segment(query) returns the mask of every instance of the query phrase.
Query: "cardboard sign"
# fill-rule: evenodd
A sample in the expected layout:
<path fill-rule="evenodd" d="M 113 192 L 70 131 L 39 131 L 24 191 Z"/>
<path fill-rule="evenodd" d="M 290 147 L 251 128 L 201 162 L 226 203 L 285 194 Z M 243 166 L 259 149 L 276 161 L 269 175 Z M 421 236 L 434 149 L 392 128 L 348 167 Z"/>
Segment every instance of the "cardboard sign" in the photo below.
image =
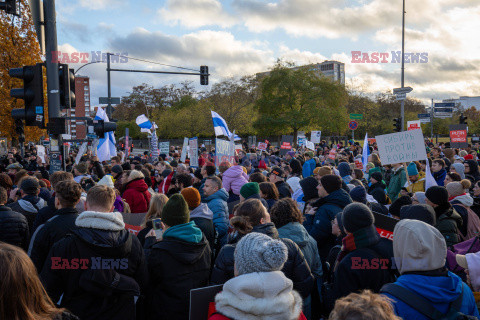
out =
<path fill-rule="evenodd" d="M 300 136 L 302 137 L 297 137 L 297 142 L 298 146 L 305 146 L 306 144 L 307 139 L 306 138 L 305 136 Z"/>
<path fill-rule="evenodd" d="M 314 151 L 315 151 L 315 146 L 313 142 L 306 140 L 306 148 L 311 150 Z"/>
<path fill-rule="evenodd" d="M 45 161 L 45 157 L 46 153 L 45 146 L 40 145 L 36 145 L 37 152 L 37 156 L 41 158 L 43 164 L 47 163 Z M 78 164 L 77 162 L 76 164 Z"/>
<path fill-rule="evenodd" d="M 259 142 L 258 145 L 257 149 L 262 151 L 266 151 L 267 149 L 267 143 L 263 142 Z"/>
<path fill-rule="evenodd" d="M 316 143 L 320 143 L 321 141 L 321 131 L 312 131 L 311 134 L 311 142 Z"/>
<path fill-rule="evenodd" d="M 467 125 L 465 124 L 458 124 L 456 125 L 451 125 L 449 126 L 450 134 L 450 144 L 452 148 L 464 148 L 468 147 L 467 136 Z"/>
<path fill-rule="evenodd" d="M 422 130 L 415 130 L 407 131 L 377 136 L 376 137 L 380 158 L 383 165 L 400 163 L 420 160 L 424 160 L 427 158 Z"/>
<path fill-rule="evenodd" d="M 336 149 L 331 149 L 329 152 L 328 158 L 332 160 L 335 160 L 336 158 L 336 153 L 337 153 Z"/>
<path fill-rule="evenodd" d="M 235 147 L 233 142 L 220 139 L 217 138 L 215 144 L 215 164 L 217 168 L 219 167 L 220 163 L 224 162 L 225 161 L 229 162 L 231 164 L 235 164 Z"/>
<path fill-rule="evenodd" d="M 355 159 L 354 164 L 355 162 L 355 168 L 360 169 L 362 170 L 363 168 L 363 164 L 361 160 L 362 159 Z"/>
<path fill-rule="evenodd" d="M 186 159 L 187 153 L 187 149 L 189 140 L 188 138 L 184 138 L 184 140 L 182 150 L 181 157 L 180 161 L 184 163 Z"/>
<path fill-rule="evenodd" d="M 164 154 L 168 155 L 170 150 L 170 142 L 168 141 L 164 142 L 160 142 L 159 145 L 159 150 L 160 154 Z M 183 153 L 183 150 L 182 151 Z"/>
<path fill-rule="evenodd" d="M 215 297 L 217 293 L 221 292 L 223 288 L 223 284 L 201 288 L 195 289 L 190 290 L 190 308 L 189 313 L 190 315 L 189 320 L 206 320 L 208 317 L 209 304 L 215 301 Z"/>
<path fill-rule="evenodd" d="M 198 159 L 198 141 L 197 137 L 195 137 L 190 139 L 189 140 L 189 149 L 190 167 L 197 167 L 199 166 Z"/>
<path fill-rule="evenodd" d="M 377 230 L 381 237 L 391 240 L 393 240 L 393 232 L 396 224 L 399 220 L 396 219 L 376 212 L 372 212 L 375 218 L 375 226 Z"/>
<path fill-rule="evenodd" d="M 418 129 L 421 129 L 420 122 L 421 124 L 420 120 L 417 120 L 413 121 L 407 121 L 407 131 Z"/>
<path fill-rule="evenodd" d="M 287 152 L 292 150 L 293 139 L 294 137 L 290 135 L 283 135 L 282 137 L 280 149 L 280 156 L 284 156 Z"/>

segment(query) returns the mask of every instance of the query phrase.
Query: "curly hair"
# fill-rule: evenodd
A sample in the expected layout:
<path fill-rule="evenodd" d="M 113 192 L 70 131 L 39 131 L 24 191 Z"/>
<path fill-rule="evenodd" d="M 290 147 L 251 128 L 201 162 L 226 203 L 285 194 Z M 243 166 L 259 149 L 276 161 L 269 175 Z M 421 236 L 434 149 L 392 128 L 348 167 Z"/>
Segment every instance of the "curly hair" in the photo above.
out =
<path fill-rule="evenodd" d="M 72 180 L 64 180 L 66 181 L 61 181 L 56 184 L 55 189 L 55 195 L 59 200 L 60 204 L 64 207 L 73 207 L 79 202 L 82 192 L 82 187 L 76 182 Z"/>
<path fill-rule="evenodd" d="M 270 211 L 271 219 L 274 224 L 275 224 L 276 228 L 280 228 L 287 224 L 291 222 L 296 222 L 303 223 L 303 217 L 294 200 L 290 198 L 284 198 L 277 201 L 273 206 Z"/>

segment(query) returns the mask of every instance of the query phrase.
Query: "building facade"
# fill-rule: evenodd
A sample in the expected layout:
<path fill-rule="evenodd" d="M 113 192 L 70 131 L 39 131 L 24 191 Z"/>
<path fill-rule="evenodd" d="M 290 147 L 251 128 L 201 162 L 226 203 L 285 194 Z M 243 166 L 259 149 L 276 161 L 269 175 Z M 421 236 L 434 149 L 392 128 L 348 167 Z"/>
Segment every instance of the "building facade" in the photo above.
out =
<path fill-rule="evenodd" d="M 457 99 L 445 99 L 441 102 L 453 102 L 457 105 L 459 104 L 464 110 L 471 108 L 472 106 L 476 108 L 478 110 L 480 110 L 480 96 L 468 97 L 470 96 L 462 96 Z"/>
<path fill-rule="evenodd" d="M 90 96 L 90 92 L 89 77 L 83 76 L 75 76 L 75 95 L 76 105 L 75 109 L 70 109 L 67 111 L 67 115 L 73 117 L 91 117 Z M 81 120 L 72 120 L 67 122 L 67 133 L 71 135 L 73 139 L 85 139 L 87 129 L 85 125 L 84 126 L 85 121 Z"/>

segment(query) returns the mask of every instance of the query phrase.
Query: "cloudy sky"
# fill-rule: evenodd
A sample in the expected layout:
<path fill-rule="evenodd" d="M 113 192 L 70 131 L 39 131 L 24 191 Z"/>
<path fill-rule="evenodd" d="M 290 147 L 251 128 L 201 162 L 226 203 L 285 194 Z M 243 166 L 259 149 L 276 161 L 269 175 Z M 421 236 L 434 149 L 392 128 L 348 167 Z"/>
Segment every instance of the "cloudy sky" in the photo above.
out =
<path fill-rule="evenodd" d="M 252 74 L 269 69 L 278 58 L 294 62 L 298 65 L 321 62 L 325 60 L 337 60 L 345 63 L 346 81 L 349 88 L 370 93 L 383 92 L 400 86 L 400 63 L 392 63 L 392 51 L 401 50 L 402 0 L 160 0 L 57 0 L 57 25 L 59 50 L 66 53 L 94 51 L 124 53 L 131 57 L 199 70 L 199 65 L 209 65 L 211 75 L 210 84 L 225 78 Z M 427 104 L 431 98 L 437 100 L 480 95 L 480 43 L 478 33 L 480 29 L 480 0 L 406 0 L 406 33 L 405 52 L 428 55 L 426 63 L 405 63 L 405 85 L 415 89 L 409 96 L 421 99 Z M 199 84 L 199 76 L 176 76 L 117 72 L 112 74 L 112 96 L 122 96 L 128 94 L 132 87 L 144 83 L 159 86 L 191 80 Z M 91 77 L 92 105 L 97 105 L 99 96 L 106 96 L 106 65 L 100 63 L 84 67 L 79 73 Z M 352 63 L 352 50 L 367 53 L 388 53 L 387 63 Z M 118 63 L 115 67 L 148 70 L 180 71 L 159 65 L 130 60 L 126 63 Z M 77 70 L 82 64 L 71 65 Z"/>

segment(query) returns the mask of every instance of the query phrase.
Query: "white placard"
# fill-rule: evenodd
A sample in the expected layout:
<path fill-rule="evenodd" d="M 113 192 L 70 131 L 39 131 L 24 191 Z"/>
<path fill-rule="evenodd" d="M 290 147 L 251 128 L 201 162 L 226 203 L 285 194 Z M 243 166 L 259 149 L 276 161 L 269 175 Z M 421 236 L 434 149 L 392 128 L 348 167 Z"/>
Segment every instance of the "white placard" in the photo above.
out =
<path fill-rule="evenodd" d="M 311 134 L 311 142 L 316 143 L 320 143 L 321 141 L 321 131 L 312 131 Z"/>
<path fill-rule="evenodd" d="M 47 163 L 45 161 L 45 155 L 46 153 L 45 146 L 40 145 L 36 145 L 37 155 L 37 156 L 41 158 L 43 164 Z"/>
<path fill-rule="evenodd" d="M 306 148 L 314 151 L 315 150 L 315 146 L 313 142 L 311 141 L 306 140 Z"/>
<path fill-rule="evenodd" d="M 83 142 L 79 149 L 79 150 L 75 159 L 75 164 L 78 164 L 80 161 L 83 155 L 86 151 L 87 147 L 87 142 Z"/>
<path fill-rule="evenodd" d="M 187 154 L 188 148 L 189 138 L 184 138 L 184 140 L 182 150 L 181 157 L 180 161 L 183 163 L 185 162 Z"/>
<path fill-rule="evenodd" d="M 160 142 L 159 145 L 159 150 L 160 154 L 166 154 L 168 156 L 170 149 L 170 142 L 168 141 L 164 142 Z"/>
<path fill-rule="evenodd" d="M 420 160 L 424 160 L 427 158 L 422 130 L 417 129 L 415 130 L 407 131 L 377 136 L 376 135 L 376 140 L 382 165 L 408 162 Z"/>
<path fill-rule="evenodd" d="M 190 167 L 197 167 L 199 166 L 198 159 L 198 141 L 197 137 L 196 137 L 189 139 L 189 153 L 190 163 Z"/>
<path fill-rule="evenodd" d="M 407 131 L 418 129 L 421 129 L 420 123 L 422 122 L 419 120 L 415 120 L 413 121 L 407 121 Z"/>

